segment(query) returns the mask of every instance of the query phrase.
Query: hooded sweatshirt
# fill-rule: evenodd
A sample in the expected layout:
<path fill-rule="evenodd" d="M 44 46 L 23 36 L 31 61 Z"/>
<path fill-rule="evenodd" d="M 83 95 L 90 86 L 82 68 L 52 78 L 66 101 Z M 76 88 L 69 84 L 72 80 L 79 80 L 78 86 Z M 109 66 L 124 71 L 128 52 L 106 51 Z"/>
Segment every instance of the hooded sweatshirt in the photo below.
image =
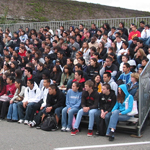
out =
<path fill-rule="evenodd" d="M 117 101 L 111 112 L 116 111 L 114 110 L 119 110 L 120 111 L 122 115 L 126 115 L 128 113 L 132 111 L 133 105 L 133 100 L 134 100 L 132 95 L 130 95 L 127 89 L 127 86 L 124 84 L 123 84 L 119 86 L 121 88 L 125 95 L 125 99 L 123 103 L 120 103 Z M 128 107 L 129 108 L 125 109 L 125 105 L 126 101 L 128 103 Z"/>
<path fill-rule="evenodd" d="M 40 93 L 41 94 L 40 90 L 37 85 L 37 84 L 34 83 L 34 86 L 32 90 L 31 90 L 28 86 L 25 90 L 24 98 L 22 102 L 24 102 L 28 101 L 28 103 L 34 102 L 37 103 L 40 101 L 40 95 L 41 97 Z"/>
<path fill-rule="evenodd" d="M 132 72 L 130 72 L 127 74 L 123 73 L 119 76 L 118 80 L 120 79 L 125 83 L 123 84 L 128 84 L 131 80 L 131 76 Z"/>
<path fill-rule="evenodd" d="M 70 109 L 75 108 L 79 109 L 81 104 L 81 102 L 82 92 L 76 91 L 78 92 L 75 92 L 71 89 L 69 89 L 66 96 L 66 107 L 68 108 L 72 108 Z"/>

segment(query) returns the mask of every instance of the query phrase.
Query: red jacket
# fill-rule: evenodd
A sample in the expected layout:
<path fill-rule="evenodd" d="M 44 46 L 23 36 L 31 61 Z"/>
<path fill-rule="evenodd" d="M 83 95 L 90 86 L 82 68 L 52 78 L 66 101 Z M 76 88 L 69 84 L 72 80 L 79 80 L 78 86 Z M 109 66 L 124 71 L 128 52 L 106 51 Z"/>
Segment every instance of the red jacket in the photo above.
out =
<path fill-rule="evenodd" d="M 131 31 L 129 35 L 128 40 L 131 40 L 135 37 L 141 37 L 141 33 L 139 31 L 133 32 L 135 31 Z"/>
<path fill-rule="evenodd" d="M 21 58 L 26 56 L 26 51 L 23 52 L 25 53 L 22 53 L 18 52 L 18 56 L 19 54 Z"/>
<path fill-rule="evenodd" d="M 6 85 L 6 89 L 5 94 L 8 94 L 8 91 L 10 91 L 9 95 L 7 96 L 11 98 L 14 96 L 16 89 L 14 82 L 12 85 L 8 85 L 10 84 Z"/>

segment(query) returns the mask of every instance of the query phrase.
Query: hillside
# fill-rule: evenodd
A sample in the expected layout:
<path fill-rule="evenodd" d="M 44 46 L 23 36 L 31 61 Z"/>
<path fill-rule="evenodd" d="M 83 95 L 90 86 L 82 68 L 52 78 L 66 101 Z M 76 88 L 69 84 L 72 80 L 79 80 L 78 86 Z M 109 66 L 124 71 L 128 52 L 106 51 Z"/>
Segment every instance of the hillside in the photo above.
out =
<path fill-rule="evenodd" d="M 113 18 L 118 18 L 135 17 L 146 16 L 150 16 L 150 12 L 139 11 L 114 7 L 107 6 L 96 4 L 81 2 L 66 0 L 16 0 L 1 0 L 0 9 L 0 13 L 3 20 L 0 23 L 5 22 L 5 17 L 17 20 L 21 19 L 28 21 L 39 21 L 60 20 L 77 20 L 88 19 Z"/>

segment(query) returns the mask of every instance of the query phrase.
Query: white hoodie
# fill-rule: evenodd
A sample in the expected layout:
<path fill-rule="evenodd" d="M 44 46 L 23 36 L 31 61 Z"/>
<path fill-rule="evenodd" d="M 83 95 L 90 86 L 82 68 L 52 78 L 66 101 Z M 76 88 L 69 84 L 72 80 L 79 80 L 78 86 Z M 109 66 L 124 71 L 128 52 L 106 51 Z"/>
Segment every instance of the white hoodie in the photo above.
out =
<path fill-rule="evenodd" d="M 40 101 L 41 92 L 37 85 L 38 84 L 34 84 L 34 86 L 32 90 L 31 90 L 28 86 L 25 90 L 24 98 L 22 102 L 24 102 L 28 101 L 28 103 L 34 102 L 37 103 Z"/>
<path fill-rule="evenodd" d="M 48 91 L 49 91 L 48 88 L 46 88 L 43 86 L 41 90 L 41 95 L 40 99 L 43 99 L 43 103 L 42 103 L 41 107 L 45 107 L 46 106 L 46 102 Z"/>

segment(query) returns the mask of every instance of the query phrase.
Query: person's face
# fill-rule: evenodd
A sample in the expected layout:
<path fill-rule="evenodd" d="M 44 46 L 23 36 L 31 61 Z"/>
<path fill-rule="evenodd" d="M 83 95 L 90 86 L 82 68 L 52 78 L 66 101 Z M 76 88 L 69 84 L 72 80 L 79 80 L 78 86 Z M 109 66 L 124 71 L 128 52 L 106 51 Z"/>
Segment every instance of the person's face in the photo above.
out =
<path fill-rule="evenodd" d="M 126 57 L 123 56 L 122 58 L 122 62 L 127 63 L 127 61 L 128 61 Z"/>
<path fill-rule="evenodd" d="M 78 88 L 74 82 L 72 85 L 72 89 L 75 93 L 78 89 Z"/>
<path fill-rule="evenodd" d="M 59 53 L 57 53 L 57 58 L 61 58 L 61 54 Z"/>
<path fill-rule="evenodd" d="M 76 58 L 77 60 L 80 56 L 77 52 L 76 54 Z"/>
<path fill-rule="evenodd" d="M 49 53 L 50 50 L 49 49 L 45 47 L 45 48 L 44 52 L 47 53 Z"/>
<path fill-rule="evenodd" d="M 11 81 L 8 77 L 6 80 L 7 84 L 10 84 L 11 82 Z"/>
<path fill-rule="evenodd" d="M 87 43 L 83 43 L 83 48 L 87 48 Z"/>
<path fill-rule="evenodd" d="M 53 47 L 56 47 L 57 45 L 58 44 L 54 42 L 52 43 Z"/>
<path fill-rule="evenodd" d="M 146 66 L 147 62 L 144 60 L 142 60 L 142 66 Z"/>
<path fill-rule="evenodd" d="M 95 25 L 93 23 L 91 26 L 92 29 L 95 29 Z"/>
<path fill-rule="evenodd" d="M 140 27 L 142 27 L 143 29 L 144 25 L 143 23 L 142 23 L 140 23 Z"/>
<path fill-rule="evenodd" d="M 123 43 L 122 45 L 123 49 L 126 49 L 128 47 Z"/>
<path fill-rule="evenodd" d="M 73 30 L 71 33 L 71 36 L 75 36 L 75 34 Z"/>
<path fill-rule="evenodd" d="M 48 43 L 49 45 L 50 41 L 47 37 L 46 39 L 46 43 Z"/>
<path fill-rule="evenodd" d="M 121 94 L 122 92 L 121 88 L 118 88 L 118 93 Z"/>
<path fill-rule="evenodd" d="M 101 79 L 99 75 L 98 74 L 95 78 L 95 82 L 98 83 L 102 80 Z"/>
<path fill-rule="evenodd" d="M 68 73 L 69 71 L 66 67 L 64 70 L 65 73 Z"/>
<path fill-rule="evenodd" d="M 6 76 L 7 75 L 3 74 L 3 80 L 6 80 Z"/>
<path fill-rule="evenodd" d="M 137 44 L 137 41 L 135 40 L 133 40 L 133 44 Z"/>
<path fill-rule="evenodd" d="M 103 78 L 104 82 L 108 83 L 110 79 L 107 75 L 108 74 L 103 74 Z"/>
<path fill-rule="evenodd" d="M 15 68 L 15 66 L 12 62 L 11 64 L 11 68 Z"/>
<path fill-rule="evenodd" d="M 75 72 L 75 76 L 74 76 L 77 81 L 80 77 L 77 72 Z"/>
<path fill-rule="evenodd" d="M 48 83 L 45 79 L 43 82 L 43 86 L 46 87 L 48 86 Z"/>
<path fill-rule="evenodd" d="M 11 57 L 11 62 L 15 61 L 13 57 Z"/>
<path fill-rule="evenodd" d="M 111 32 L 114 33 L 116 31 L 113 29 L 111 29 Z"/>
<path fill-rule="evenodd" d="M 115 47 L 115 43 L 112 42 L 111 45 L 114 49 Z"/>
<path fill-rule="evenodd" d="M 97 35 L 98 33 L 99 37 L 102 33 L 99 31 L 97 31 Z"/>
<path fill-rule="evenodd" d="M 106 61 L 106 66 L 111 66 L 112 65 L 112 61 L 110 59 L 106 59 L 105 63 Z"/>
<path fill-rule="evenodd" d="M 92 37 L 91 39 L 91 43 L 94 43 L 95 42 L 95 38 Z"/>
<path fill-rule="evenodd" d="M 36 64 L 36 63 L 35 59 L 32 59 L 32 63 L 35 64 Z"/>
<path fill-rule="evenodd" d="M 94 67 L 95 63 L 91 58 L 90 63 L 92 67 L 93 65 Z"/>
<path fill-rule="evenodd" d="M 80 59 L 78 59 L 78 63 L 82 65 L 83 63 L 84 62 Z"/>
<path fill-rule="evenodd" d="M 122 28 L 123 27 L 121 23 L 119 23 L 119 28 Z"/>
<path fill-rule="evenodd" d="M 93 57 L 97 59 L 98 59 L 98 55 L 93 54 Z"/>
<path fill-rule="evenodd" d="M 83 26 L 81 25 L 79 25 L 79 29 L 82 30 L 83 28 Z"/>
<path fill-rule="evenodd" d="M 85 91 L 88 91 L 92 89 L 91 87 L 88 87 L 90 86 L 85 84 Z"/>
<path fill-rule="evenodd" d="M 5 61 L 8 62 L 9 60 L 9 59 L 5 57 Z"/>
<path fill-rule="evenodd" d="M 55 89 L 52 89 L 50 86 L 49 89 L 49 94 L 52 95 L 55 93 Z"/>
<path fill-rule="evenodd" d="M 70 59 L 67 59 L 67 65 L 71 64 L 71 63 Z"/>
<path fill-rule="evenodd" d="M 123 65 L 123 72 L 128 72 L 128 67 L 127 69 L 126 65 Z"/>
<path fill-rule="evenodd" d="M 100 49 L 102 47 L 102 43 L 100 41 L 99 46 Z"/>
<path fill-rule="evenodd" d="M 24 53 L 24 49 L 20 48 L 19 49 L 20 53 Z"/>
<path fill-rule="evenodd" d="M 75 67 L 75 71 L 78 71 L 79 69 L 76 65 Z"/>
<path fill-rule="evenodd" d="M 15 80 L 15 87 L 18 88 L 20 87 L 20 83 L 17 83 Z"/>
<path fill-rule="evenodd" d="M 46 56 L 45 58 L 45 62 L 49 62 L 49 60 Z"/>
<path fill-rule="evenodd" d="M 150 55 L 150 49 L 149 47 L 148 52 Z"/>
<path fill-rule="evenodd" d="M 25 69 L 24 71 L 24 75 L 27 76 L 29 74 L 28 70 Z"/>
<path fill-rule="evenodd" d="M 139 74 L 141 74 L 143 70 L 142 68 L 139 68 L 138 71 Z"/>
<path fill-rule="evenodd" d="M 131 82 L 135 83 L 136 82 L 137 82 L 135 78 L 133 77 L 131 77 Z"/>
<path fill-rule="evenodd" d="M 53 68 L 53 72 L 57 72 L 56 66 L 54 67 Z"/>
<path fill-rule="evenodd" d="M 34 40 L 34 44 L 38 44 L 38 41 L 36 40 Z"/>
<path fill-rule="evenodd" d="M 35 58 L 38 58 L 38 54 L 35 53 Z"/>
<path fill-rule="evenodd" d="M 102 86 L 102 92 L 103 94 L 107 94 L 109 90 L 104 86 Z"/>
<path fill-rule="evenodd" d="M 27 88 L 28 86 L 31 90 L 33 86 L 30 82 L 31 81 L 27 81 Z"/>
<path fill-rule="evenodd" d="M 136 31 L 136 27 L 132 26 L 132 31 Z"/>
<path fill-rule="evenodd" d="M 90 51 L 90 55 L 93 56 L 94 52 L 91 48 Z"/>
<path fill-rule="evenodd" d="M 6 65 L 3 66 L 4 70 L 7 70 L 8 69 Z"/>
<path fill-rule="evenodd" d="M 117 37 L 116 36 L 116 41 L 119 42 L 121 42 L 121 39 Z"/>
<path fill-rule="evenodd" d="M 37 71 L 38 69 L 40 71 L 42 68 L 38 63 L 37 67 Z"/>

